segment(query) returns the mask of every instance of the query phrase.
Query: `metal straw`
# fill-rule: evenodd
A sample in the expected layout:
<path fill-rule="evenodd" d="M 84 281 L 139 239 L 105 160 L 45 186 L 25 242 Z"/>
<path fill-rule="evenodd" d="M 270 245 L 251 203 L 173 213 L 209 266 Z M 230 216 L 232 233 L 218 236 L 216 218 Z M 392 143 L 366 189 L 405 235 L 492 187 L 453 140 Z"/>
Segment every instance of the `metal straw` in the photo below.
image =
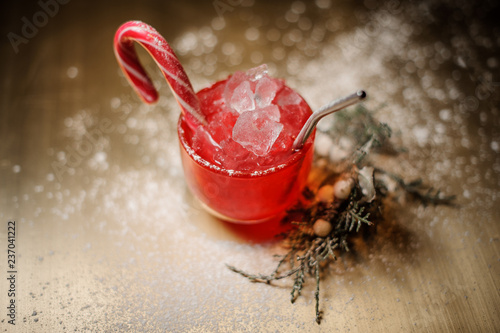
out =
<path fill-rule="evenodd" d="M 359 102 L 366 97 L 366 92 L 363 90 L 358 90 L 357 92 L 342 98 L 340 98 L 329 103 L 312 113 L 302 128 L 294 142 L 292 148 L 295 152 L 301 149 L 308 138 L 319 121 L 319 120 L 328 115 L 349 106 Z"/>

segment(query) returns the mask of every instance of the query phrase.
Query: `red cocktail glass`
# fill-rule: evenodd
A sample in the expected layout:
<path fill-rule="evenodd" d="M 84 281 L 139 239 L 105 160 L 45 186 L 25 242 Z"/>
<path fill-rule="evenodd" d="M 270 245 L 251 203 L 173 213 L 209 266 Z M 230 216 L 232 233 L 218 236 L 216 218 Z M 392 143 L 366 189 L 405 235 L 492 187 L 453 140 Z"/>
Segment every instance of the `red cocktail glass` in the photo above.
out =
<path fill-rule="evenodd" d="M 262 222 L 281 214 L 297 200 L 306 183 L 308 175 L 312 165 L 314 133 L 309 138 L 303 148 L 296 152 L 290 152 L 287 159 L 276 165 L 271 165 L 257 171 L 253 170 L 237 171 L 225 168 L 199 155 L 193 148 L 193 133 L 182 114 L 178 123 L 178 133 L 182 160 L 186 181 L 190 189 L 195 196 L 210 213 L 219 218 L 227 221 L 245 223 L 253 223 Z M 216 94 L 214 87 L 226 83 L 224 81 L 198 92 L 198 96 L 201 101 L 206 100 L 206 96 Z M 302 124 L 312 111 L 303 100 L 299 104 L 303 115 Z"/>

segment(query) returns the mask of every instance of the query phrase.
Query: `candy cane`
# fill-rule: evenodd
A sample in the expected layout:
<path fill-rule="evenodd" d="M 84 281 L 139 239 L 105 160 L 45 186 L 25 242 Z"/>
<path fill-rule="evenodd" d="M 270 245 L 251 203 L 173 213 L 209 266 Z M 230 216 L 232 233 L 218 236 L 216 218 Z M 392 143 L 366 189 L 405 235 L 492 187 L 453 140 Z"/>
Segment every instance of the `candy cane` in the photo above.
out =
<path fill-rule="evenodd" d="M 154 103 L 158 98 L 158 94 L 149 77 L 140 63 L 133 45 L 134 41 L 140 44 L 147 50 L 161 70 L 175 97 L 190 127 L 194 128 L 200 124 L 206 124 L 206 120 L 200 109 L 200 103 L 193 89 L 189 79 L 178 59 L 169 45 L 166 41 L 154 28 L 149 25 L 139 21 L 129 21 L 120 26 L 115 35 L 114 42 L 114 49 L 116 57 L 122 69 L 129 81 L 143 101 L 149 104 Z"/>

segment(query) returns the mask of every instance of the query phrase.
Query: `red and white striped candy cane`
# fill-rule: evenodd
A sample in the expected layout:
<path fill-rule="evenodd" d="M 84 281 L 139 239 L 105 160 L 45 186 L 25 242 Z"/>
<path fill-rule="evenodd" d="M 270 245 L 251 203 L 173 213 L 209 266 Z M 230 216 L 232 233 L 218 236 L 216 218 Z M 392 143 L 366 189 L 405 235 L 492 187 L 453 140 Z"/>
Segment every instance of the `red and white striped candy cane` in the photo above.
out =
<path fill-rule="evenodd" d="M 158 98 L 158 94 L 151 80 L 138 59 L 133 43 L 134 41 L 140 44 L 146 49 L 156 62 L 168 83 L 190 127 L 194 128 L 200 124 L 206 124 L 206 120 L 200 109 L 200 103 L 193 89 L 189 79 L 178 59 L 166 40 L 151 26 L 139 21 L 129 21 L 120 26 L 115 35 L 114 42 L 114 49 L 116 57 L 122 69 L 129 81 L 143 101 L 149 104 L 155 102 Z"/>

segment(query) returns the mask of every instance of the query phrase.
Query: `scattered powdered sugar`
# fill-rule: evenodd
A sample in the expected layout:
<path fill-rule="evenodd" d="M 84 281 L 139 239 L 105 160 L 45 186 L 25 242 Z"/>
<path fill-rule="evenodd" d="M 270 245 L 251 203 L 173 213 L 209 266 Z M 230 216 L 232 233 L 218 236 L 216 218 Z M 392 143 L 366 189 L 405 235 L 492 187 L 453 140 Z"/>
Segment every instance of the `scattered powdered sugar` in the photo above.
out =
<path fill-rule="evenodd" d="M 234 72 L 252 67 L 251 51 L 259 51 L 270 72 L 286 78 L 287 85 L 296 89 L 314 109 L 334 99 L 363 87 L 369 95 L 368 106 L 377 110 L 374 117 L 392 126 L 394 142 L 407 150 L 398 158 L 381 158 L 382 166 L 409 179 L 420 178 L 447 193 L 459 195 L 460 210 L 426 208 L 409 205 L 395 236 L 378 227 L 379 247 L 367 255 L 367 261 L 335 266 L 336 271 L 321 282 L 322 308 L 327 318 L 322 327 L 347 331 L 360 325 L 368 314 L 381 322 L 390 315 L 378 306 L 366 307 L 380 289 L 398 296 L 393 302 L 405 302 L 405 311 L 415 311 L 419 327 L 432 323 L 420 306 L 433 294 L 437 302 L 430 304 L 429 312 L 439 312 L 439 307 L 485 286 L 460 279 L 458 288 L 447 277 L 437 280 L 429 273 L 423 282 L 413 276 L 417 266 L 430 273 L 438 268 L 452 270 L 456 252 L 467 260 L 497 243 L 498 203 L 500 199 L 500 144 L 497 75 L 499 57 L 493 53 L 500 37 L 498 30 L 486 29 L 477 18 L 472 27 L 462 30 L 464 16 L 472 19 L 471 9 L 463 2 L 446 20 L 451 26 L 441 34 L 433 29 L 432 1 L 419 5 L 390 1 L 378 8 L 351 10 L 324 0 L 308 3 L 297 0 L 273 19 L 264 18 L 252 6 L 233 7 L 233 11 L 213 20 L 211 26 L 183 32 L 173 46 L 183 58 L 195 86 L 200 87 Z M 0 217 L 19 212 L 23 275 L 32 280 L 21 289 L 23 299 L 28 299 L 37 324 L 60 320 L 62 330 L 156 330 L 193 331 L 202 327 L 209 331 L 244 331 L 258 323 L 257 330 L 312 330 L 314 289 L 304 289 L 305 300 L 290 306 L 288 289 L 250 283 L 226 269 L 225 262 L 251 272 L 269 273 L 276 263 L 271 254 L 281 251 L 272 245 L 249 245 L 229 226 L 208 216 L 188 192 L 183 177 L 176 132 L 179 111 L 175 101 L 165 90 L 157 106 L 145 106 L 132 97 L 132 90 L 122 97 L 110 96 L 108 103 L 97 108 L 81 105 L 53 127 L 61 137 L 46 153 L 50 159 L 50 168 L 41 171 L 21 161 L 0 160 L 0 167 L 7 166 L 7 177 L 17 177 L 22 184 L 19 192 L 9 196 Z M 287 121 L 267 104 L 273 98 L 280 107 L 300 103 L 298 94 L 273 94 L 273 86 L 260 71 L 261 79 L 249 93 L 253 80 L 238 81 L 235 87 L 248 98 L 248 105 L 233 105 L 243 123 L 234 125 L 232 134 L 260 153 L 269 149 L 281 123 Z M 316 140 L 317 153 L 339 162 L 352 147 L 352 142 L 318 133 Z M 468 261 L 477 272 L 498 264 L 495 256 Z M 75 78 L 82 73 L 74 67 L 60 69 L 64 77 Z M 325 118 L 318 126 L 326 130 L 333 120 Z M 253 136 L 238 129 L 244 125 L 254 131 Z M 241 34 L 229 30 L 248 24 Z M 239 144 L 215 139 L 222 146 Z M 258 141 L 263 126 L 269 129 Z M 434 251 L 446 254 L 444 262 Z M 375 2 L 365 1 L 366 6 L 378 6 Z"/>
<path fill-rule="evenodd" d="M 67 69 L 67 76 L 72 79 L 76 78 L 78 74 L 78 68 L 74 66 L 72 66 Z"/>

